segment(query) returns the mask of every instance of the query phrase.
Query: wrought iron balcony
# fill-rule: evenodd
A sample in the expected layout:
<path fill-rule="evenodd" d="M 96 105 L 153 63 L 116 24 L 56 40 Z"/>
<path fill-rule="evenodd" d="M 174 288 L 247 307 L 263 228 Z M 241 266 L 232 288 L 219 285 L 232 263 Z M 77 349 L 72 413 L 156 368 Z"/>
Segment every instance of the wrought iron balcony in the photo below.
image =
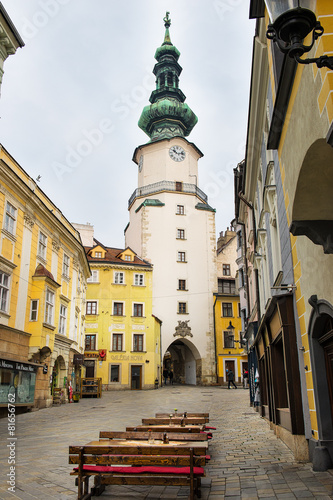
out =
<path fill-rule="evenodd" d="M 128 202 L 128 208 L 132 205 L 136 198 L 142 197 L 153 194 L 163 192 L 177 192 L 195 194 L 199 198 L 205 203 L 209 202 L 206 194 L 199 188 L 194 184 L 178 182 L 170 181 L 162 181 L 155 183 L 135 189 Z"/>

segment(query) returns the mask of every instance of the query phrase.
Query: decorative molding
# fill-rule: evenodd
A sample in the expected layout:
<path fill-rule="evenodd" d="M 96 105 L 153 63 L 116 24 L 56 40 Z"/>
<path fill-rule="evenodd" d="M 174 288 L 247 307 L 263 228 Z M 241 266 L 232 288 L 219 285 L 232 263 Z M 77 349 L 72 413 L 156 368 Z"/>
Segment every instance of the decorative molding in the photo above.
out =
<path fill-rule="evenodd" d="M 193 337 L 193 335 L 191 332 L 191 328 L 188 324 L 190 320 L 185 320 L 187 321 L 178 321 L 178 326 L 175 327 L 175 333 L 173 334 L 174 338 L 176 336 L 184 337 L 183 338 L 187 336 Z"/>
<path fill-rule="evenodd" d="M 24 226 L 31 231 L 32 231 L 33 227 L 34 227 L 35 221 L 31 215 L 25 214 L 24 215 Z"/>
<path fill-rule="evenodd" d="M 57 253 L 58 253 L 60 249 L 60 245 L 58 241 L 56 240 L 52 240 L 52 250 Z"/>

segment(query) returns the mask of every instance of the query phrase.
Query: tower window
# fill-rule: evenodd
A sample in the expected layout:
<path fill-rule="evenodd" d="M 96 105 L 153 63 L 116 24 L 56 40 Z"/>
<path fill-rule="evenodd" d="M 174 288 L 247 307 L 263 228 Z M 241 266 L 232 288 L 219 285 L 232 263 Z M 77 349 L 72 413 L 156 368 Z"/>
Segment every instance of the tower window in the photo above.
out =
<path fill-rule="evenodd" d="M 185 230 L 183 229 L 177 229 L 177 239 L 185 239 Z"/>
<path fill-rule="evenodd" d="M 185 209 L 184 205 L 177 205 L 176 212 L 177 215 L 184 215 L 185 213 Z"/>
<path fill-rule="evenodd" d="M 178 191 L 182 191 L 182 182 L 176 181 L 175 184 L 175 190 Z"/>
<path fill-rule="evenodd" d="M 186 290 L 186 280 L 182 279 L 179 279 L 178 282 L 178 290 Z"/>
<path fill-rule="evenodd" d="M 186 262 L 186 253 L 184 252 L 178 252 L 178 262 Z"/>
<path fill-rule="evenodd" d="M 186 314 L 187 312 L 187 303 L 185 302 L 179 302 L 178 305 L 178 314 Z"/>

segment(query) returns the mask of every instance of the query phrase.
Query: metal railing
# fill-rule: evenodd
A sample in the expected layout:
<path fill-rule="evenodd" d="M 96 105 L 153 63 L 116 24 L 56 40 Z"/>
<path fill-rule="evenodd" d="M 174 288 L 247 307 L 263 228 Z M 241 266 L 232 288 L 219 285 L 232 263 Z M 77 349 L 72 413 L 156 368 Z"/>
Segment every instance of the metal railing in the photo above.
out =
<path fill-rule="evenodd" d="M 173 181 L 163 181 L 148 185 L 140 188 L 135 189 L 128 202 L 128 207 L 130 207 L 136 198 L 145 196 L 160 192 L 166 191 L 170 191 L 194 194 L 198 196 L 203 202 L 207 203 L 208 199 L 207 195 L 199 188 L 195 184 L 175 182 Z"/>

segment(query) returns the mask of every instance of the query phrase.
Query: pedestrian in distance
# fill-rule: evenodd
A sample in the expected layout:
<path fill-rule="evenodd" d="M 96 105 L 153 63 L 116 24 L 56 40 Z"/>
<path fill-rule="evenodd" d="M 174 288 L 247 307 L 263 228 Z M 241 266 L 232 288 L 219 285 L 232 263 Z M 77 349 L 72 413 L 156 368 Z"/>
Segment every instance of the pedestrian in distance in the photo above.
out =
<path fill-rule="evenodd" d="M 169 375 L 170 385 L 173 385 L 173 373 L 172 368 L 169 372 Z"/>
<path fill-rule="evenodd" d="M 234 374 L 233 370 L 229 370 L 228 373 L 228 389 L 230 389 L 230 385 L 233 384 L 234 388 L 237 389 L 237 387 L 234 382 Z"/>
<path fill-rule="evenodd" d="M 168 375 L 168 371 L 165 367 L 163 371 L 164 384 L 166 387 L 167 383 Z"/>
<path fill-rule="evenodd" d="M 243 375 L 243 385 L 244 389 L 247 389 L 248 387 L 248 376 L 249 378 L 248 370 L 244 370 Z"/>

